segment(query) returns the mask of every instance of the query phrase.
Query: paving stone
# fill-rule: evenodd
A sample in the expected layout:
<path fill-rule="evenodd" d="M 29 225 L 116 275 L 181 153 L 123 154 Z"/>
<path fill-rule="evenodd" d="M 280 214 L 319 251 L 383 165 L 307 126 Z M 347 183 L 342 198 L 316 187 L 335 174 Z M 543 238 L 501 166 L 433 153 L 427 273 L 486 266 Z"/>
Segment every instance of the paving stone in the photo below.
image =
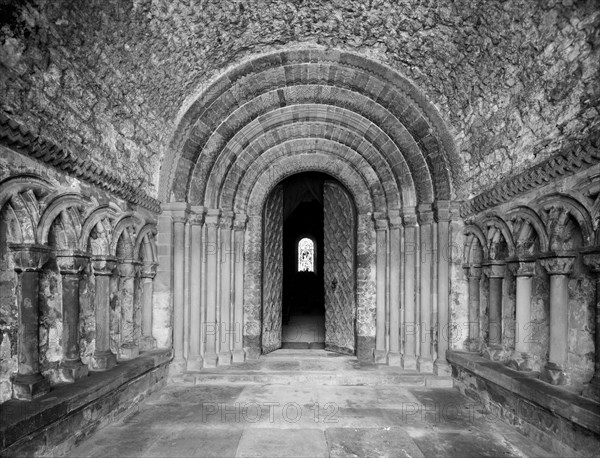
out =
<path fill-rule="evenodd" d="M 316 429 L 307 429 L 289 430 L 284 433 L 279 429 L 251 429 L 245 430 L 239 443 L 236 457 L 328 457 L 329 453 L 328 448 L 323 431 Z"/>
<path fill-rule="evenodd" d="M 399 428 L 393 427 L 382 427 L 378 428 L 331 428 L 326 431 L 327 441 L 331 457 L 362 457 L 366 456 L 389 457 L 424 457 L 424 455 L 411 438 L 406 432 Z"/>

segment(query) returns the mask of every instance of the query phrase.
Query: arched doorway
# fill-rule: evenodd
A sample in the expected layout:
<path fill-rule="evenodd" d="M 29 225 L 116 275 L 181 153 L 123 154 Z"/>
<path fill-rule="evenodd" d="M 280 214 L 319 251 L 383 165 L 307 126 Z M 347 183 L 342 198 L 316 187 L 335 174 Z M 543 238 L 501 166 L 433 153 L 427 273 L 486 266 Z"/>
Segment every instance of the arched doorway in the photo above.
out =
<path fill-rule="evenodd" d="M 356 348 L 356 210 L 352 197 L 342 184 L 327 174 L 309 172 L 294 175 L 284 180 L 274 188 L 266 199 L 263 216 L 262 332 L 261 337 L 261 353 L 269 353 L 287 343 L 293 348 L 317 348 L 321 342 L 327 350 L 354 355 Z"/>

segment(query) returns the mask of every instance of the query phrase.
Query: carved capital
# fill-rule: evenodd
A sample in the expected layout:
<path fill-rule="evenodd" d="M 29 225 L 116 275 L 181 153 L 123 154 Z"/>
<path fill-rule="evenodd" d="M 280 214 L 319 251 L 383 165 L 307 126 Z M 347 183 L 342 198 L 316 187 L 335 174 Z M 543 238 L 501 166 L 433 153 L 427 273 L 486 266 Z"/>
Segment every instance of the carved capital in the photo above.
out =
<path fill-rule="evenodd" d="M 219 221 L 219 228 L 222 229 L 231 229 L 233 225 L 234 215 L 234 213 L 230 211 L 224 211 L 221 216 L 220 220 Z"/>
<path fill-rule="evenodd" d="M 495 261 L 493 262 L 489 262 L 483 265 L 483 270 L 486 276 L 490 278 L 504 278 L 506 269 L 506 264 L 503 262 Z"/>
<path fill-rule="evenodd" d="M 49 258 L 50 256 L 50 249 L 44 246 L 31 244 L 11 244 L 10 247 L 14 263 L 14 268 L 16 272 L 31 271 L 39 271 Z"/>
<path fill-rule="evenodd" d="M 434 214 L 432 208 L 430 204 L 422 204 L 418 206 L 418 221 L 420 225 L 431 224 L 434 220 Z"/>
<path fill-rule="evenodd" d="M 107 276 L 112 275 L 115 269 L 118 261 L 114 258 L 103 256 L 97 256 L 92 259 L 93 270 L 95 275 L 100 276 Z"/>
<path fill-rule="evenodd" d="M 552 255 L 541 258 L 540 262 L 549 275 L 568 275 L 572 273 L 573 268 L 575 259 L 575 255 L 571 254 L 562 254 L 560 255 Z"/>
<path fill-rule="evenodd" d="M 373 215 L 374 216 L 375 226 L 376 231 L 380 231 L 387 230 L 389 225 L 386 213 L 378 212 Z"/>
<path fill-rule="evenodd" d="M 248 216 L 244 213 L 237 213 L 235 216 L 233 223 L 233 226 L 235 230 L 245 230 L 248 220 Z"/>
<path fill-rule="evenodd" d="M 512 274 L 517 277 L 522 277 L 533 276 L 535 272 L 535 264 L 536 264 L 534 260 L 512 260 L 508 262 L 508 267 Z"/>
<path fill-rule="evenodd" d="M 438 201 L 434 204 L 435 206 L 435 220 L 438 222 L 449 222 L 451 218 L 451 201 Z"/>
<path fill-rule="evenodd" d="M 195 225 L 201 225 L 204 223 L 205 215 L 205 207 L 201 206 L 192 206 L 191 211 L 189 216 L 189 220 L 190 224 Z"/>
<path fill-rule="evenodd" d="M 583 254 L 583 263 L 587 266 L 593 271 L 600 274 L 600 249 L 595 247 L 594 251 L 585 251 L 581 254 Z"/>
<path fill-rule="evenodd" d="M 215 228 L 218 226 L 219 221 L 221 213 L 221 209 L 208 209 L 206 213 L 205 219 L 205 223 L 208 227 Z"/>
<path fill-rule="evenodd" d="M 403 207 L 402 211 L 402 215 L 404 227 L 413 227 L 417 226 L 417 220 L 416 211 L 414 207 Z"/>
<path fill-rule="evenodd" d="M 138 261 L 127 259 L 119 260 L 117 264 L 117 269 L 119 276 L 129 278 L 135 277 L 139 270 L 141 263 Z"/>
<path fill-rule="evenodd" d="M 482 272 L 482 266 L 478 265 L 471 265 L 469 269 L 468 276 L 470 278 L 477 278 L 477 279 L 481 278 Z"/>
<path fill-rule="evenodd" d="M 140 277 L 153 279 L 156 275 L 157 271 L 158 263 L 142 263 L 140 267 Z"/>
<path fill-rule="evenodd" d="M 89 255 L 73 250 L 58 250 L 55 254 L 58 267 L 61 274 L 66 275 L 78 275 L 82 273 L 88 265 L 89 261 Z"/>

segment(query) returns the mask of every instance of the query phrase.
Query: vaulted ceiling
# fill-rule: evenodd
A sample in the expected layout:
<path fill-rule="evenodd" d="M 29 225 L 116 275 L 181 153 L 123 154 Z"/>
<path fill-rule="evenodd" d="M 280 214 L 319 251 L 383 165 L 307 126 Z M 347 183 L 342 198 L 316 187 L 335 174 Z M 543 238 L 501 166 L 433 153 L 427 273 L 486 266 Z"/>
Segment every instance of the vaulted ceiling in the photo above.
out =
<path fill-rule="evenodd" d="M 362 135 L 378 151 L 397 148 L 385 165 L 373 155 L 381 173 L 396 173 L 395 185 L 402 191 L 422 166 L 430 170 L 429 178 L 413 183 L 416 195 L 427 201 L 434 195 L 464 198 L 488 188 L 504 176 L 512 175 L 598 132 L 600 89 L 600 10 L 596 1 L 374 1 L 263 1 L 149 0 L 131 1 L 39 1 L 27 3 L 0 1 L 0 17 L 5 18 L 0 31 L 0 109 L 29 128 L 85 157 L 112 167 L 123 178 L 165 201 L 192 194 L 194 199 L 205 200 L 206 189 L 193 189 L 194 178 L 216 165 L 197 166 L 200 156 L 217 160 L 218 140 L 230 145 L 260 144 L 283 135 L 290 148 L 303 148 L 301 139 L 319 139 L 325 149 L 344 137 L 347 148 Z M 210 111 L 206 103 L 218 100 L 223 112 Z M 231 165 L 225 154 L 220 160 L 226 169 Z M 252 130 L 259 117 L 264 130 Z M 185 168 L 182 159 L 195 165 Z M 384 148 L 383 139 L 393 142 Z"/>

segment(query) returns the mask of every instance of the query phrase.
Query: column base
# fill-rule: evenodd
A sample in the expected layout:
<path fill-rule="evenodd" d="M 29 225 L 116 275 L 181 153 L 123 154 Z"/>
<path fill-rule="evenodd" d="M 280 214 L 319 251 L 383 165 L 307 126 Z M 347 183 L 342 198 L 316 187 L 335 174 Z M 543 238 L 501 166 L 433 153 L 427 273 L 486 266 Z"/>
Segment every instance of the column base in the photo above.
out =
<path fill-rule="evenodd" d="M 187 363 L 185 359 L 181 357 L 175 357 L 171 362 L 169 366 L 169 374 L 170 376 L 183 373 L 185 372 L 187 367 Z"/>
<path fill-rule="evenodd" d="M 384 350 L 379 350 L 375 349 L 373 353 L 373 359 L 376 364 L 387 364 L 388 360 L 387 359 L 387 352 Z"/>
<path fill-rule="evenodd" d="M 533 362 L 530 355 L 526 354 L 528 353 L 514 351 L 506 363 L 507 367 L 518 371 L 527 372 L 534 371 Z"/>
<path fill-rule="evenodd" d="M 157 345 L 156 346 L 156 341 L 153 337 L 149 336 L 145 336 L 140 339 L 140 341 L 139 345 L 140 351 L 149 351 L 155 349 Z"/>
<path fill-rule="evenodd" d="M 117 362 L 116 355 L 109 350 L 105 351 L 95 352 L 90 361 L 90 370 L 97 371 L 104 371 L 116 366 Z"/>
<path fill-rule="evenodd" d="M 569 383 L 569 378 L 566 372 L 563 368 L 559 366 L 554 363 L 548 363 L 542 370 L 539 376 L 540 380 L 544 381 L 553 385 L 565 385 Z"/>
<path fill-rule="evenodd" d="M 438 357 L 434 363 L 433 371 L 435 376 L 450 376 L 451 374 L 451 367 L 445 358 Z"/>
<path fill-rule="evenodd" d="M 232 353 L 232 359 L 233 363 L 243 363 L 245 360 L 245 352 L 242 350 L 234 350 Z"/>
<path fill-rule="evenodd" d="M 247 361 L 248 360 L 258 360 L 261 354 L 261 350 L 255 347 L 245 347 L 244 349 Z"/>
<path fill-rule="evenodd" d="M 402 358 L 402 365 L 403 369 L 410 370 L 417 370 L 417 363 L 416 356 L 414 355 L 403 355 Z"/>
<path fill-rule="evenodd" d="M 119 358 L 125 360 L 130 360 L 135 358 L 139 356 L 139 348 L 136 344 L 130 343 L 126 344 L 123 344 L 119 350 Z"/>
<path fill-rule="evenodd" d="M 13 398 L 21 400 L 26 400 L 30 401 L 49 392 L 51 388 L 48 380 L 38 373 L 39 374 L 24 375 L 16 374 L 13 380 Z"/>
<path fill-rule="evenodd" d="M 73 383 L 78 380 L 87 376 L 89 372 L 88 366 L 83 364 L 80 360 L 68 360 L 60 363 L 59 368 L 59 372 L 61 380 L 68 383 Z"/>
<path fill-rule="evenodd" d="M 389 352 L 388 355 L 388 365 L 396 367 L 401 367 L 402 363 L 402 357 L 400 353 L 398 352 Z"/>
<path fill-rule="evenodd" d="M 218 365 L 221 366 L 230 366 L 232 361 L 232 355 L 230 351 L 226 351 L 224 352 L 219 352 L 218 357 Z"/>
<path fill-rule="evenodd" d="M 204 359 L 203 363 L 203 367 L 206 368 L 216 368 L 217 364 L 218 358 L 216 353 L 205 353 L 203 359 Z"/>
<path fill-rule="evenodd" d="M 583 395 L 584 396 L 597 402 L 600 402 L 600 376 L 595 374 L 589 384 L 584 388 Z"/>
<path fill-rule="evenodd" d="M 202 357 L 198 355 L 199 356 L 189 356 L 186 363 L 186 370 L 189 371 L 199 371 L 203 368 L 204 364 L 204 361 Z"/>
<path fill-rule="evenodd" d="M 417 360 L 417 369 L 419 372 L 426 373 L 433 373 L 433 361 L 431 357 L 419 357 Z"/>

